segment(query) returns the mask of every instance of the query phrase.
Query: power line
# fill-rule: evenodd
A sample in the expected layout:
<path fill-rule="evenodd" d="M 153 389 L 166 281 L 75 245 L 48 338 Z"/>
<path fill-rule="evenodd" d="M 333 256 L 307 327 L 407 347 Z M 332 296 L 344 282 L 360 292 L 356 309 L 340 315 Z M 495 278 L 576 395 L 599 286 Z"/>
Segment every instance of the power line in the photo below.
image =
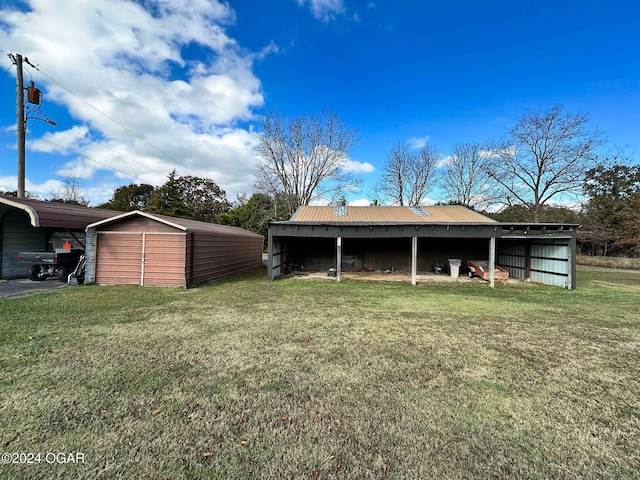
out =
<path fill-rule="evenodd" d="M 137 162 L 137 160 L 125 154 L 118 151 L 112 147 L 95 139 L 91 139 L 91 142 L 99 145 L 107 149 L 112 151 L 118 155 L 131 161 L 135 163 Z M 69 129 L 77 133 L 79 137 L 84 137 L 84 133 L 81 132 L 74 126 Z M 145 167 L 161 175 L 165 176 L 167 172 L 161 172 L 149 167 Z"/>
<path fill-rule="evenodd" d="M 139 182 L 144 183 L 142 179 L 135 175 L 125 172 L 114 167 L 101 162 L 96 160 L 81 153 L 66 147 L 62 146 L 44 138 L 40 138 L 41 141 L 48 143 L 63 150 L 67 151 L 92 162 L 106 167 L 111 170 L 118 172 Z"/>
<path fill-rule="evenodd" d="M 195 173 L 196 175 L 197 173 L 193 168 L 177 159 L 168 153 L 156 146 L 140 135 L 121 123 L 99 109 L 71 90 L 63 85 L 41 70 L 38 65 L 34 65 L 29 62 L 29 64 L 39 72 L 61 88 L 63 89 L 111 121 L 147 144 L 171 160 L 181 165 Z"/>
<path fill-rule="evenodd" d="M 2 82 L 6 77 L 8 73 L 11 69 L 13 67 L 13 63 L 12 62 L 4 73 L 2 77 L 1 79 L 0 77 L 0 82 Z"/>

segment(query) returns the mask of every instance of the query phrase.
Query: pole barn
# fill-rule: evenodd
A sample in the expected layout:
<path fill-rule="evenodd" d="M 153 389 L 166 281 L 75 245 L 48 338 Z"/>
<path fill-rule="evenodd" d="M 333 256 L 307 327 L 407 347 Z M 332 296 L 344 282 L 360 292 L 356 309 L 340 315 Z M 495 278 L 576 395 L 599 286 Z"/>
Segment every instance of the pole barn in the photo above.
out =
<path fill-rule="evenodd" d="M 428 275 L 444 265 L 455 263 L 464 266 L 475 259 L 487 264 L 489 285 L 494 285 L 496 265 L 506 270 L 511 278 L 535 282 L 571 289 L 576 289 L 576 234 L 579 224 L 501 223 L 462 206 L 448 205 L 425 207 L 403 207 L 399 206 L 367 207 L 343 206 L 339 207 L 301 206 L 289 221 L 270 223 L 267 273 L 270 280 L 286 273 L 298 270 L 311 271 L 327 271 L 339 281 L 344 272 L 389 272 L 404 273 L 414 286 L 420 275 Z"/>

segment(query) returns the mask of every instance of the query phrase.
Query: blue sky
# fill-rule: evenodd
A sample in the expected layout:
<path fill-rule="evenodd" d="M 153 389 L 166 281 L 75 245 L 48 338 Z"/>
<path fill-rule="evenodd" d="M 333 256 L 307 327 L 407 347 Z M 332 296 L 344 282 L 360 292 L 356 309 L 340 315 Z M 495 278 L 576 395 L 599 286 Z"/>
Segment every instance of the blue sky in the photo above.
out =
<path fill-rule="evenodd" d="M 162 184 L 173 167 L 181 175 L 209 176 L 226 191 L 230 199 L 253 190 L 255 133 L 260 127 L 260 116 L 274 109 L 288 117 L 334 109 L 359 135 L 359 142 L 349 155 L 349 166 L 364 182 L 361 191 L 349 193 L 351 204 L 367 203 L 388 151 L 401 140 L 413 144 L 429 141 L 446 157 L 457 142 L 480 142 L 498 138 L 527 110 L 538 111 L 561 103 L 568 112 L 589 114 L 590 126 L 606 133 L 609 148 L 622 147 L 637 161 L 640 155 L 640 1 L 549 0 L 466 1 L 238 0 L 227 3 L 210 0 L 166 0 L 146 1 L 110 0 L 0 1 L 0 189 L 16 189 L 15 104 L 15 71 L 6 53 L 23 53 L 38 69 L 26 66 L 25 81 L 33 79 L 44 95 L 42 111 L 58 123 L 56 127 L 30 120 L 27 147 L 27 190 L 47 199 L 61 189 L 64 176 L 80 177 L 86 197 L 94 205 L 109 198 L 114 188 L 136 182 Z"/>

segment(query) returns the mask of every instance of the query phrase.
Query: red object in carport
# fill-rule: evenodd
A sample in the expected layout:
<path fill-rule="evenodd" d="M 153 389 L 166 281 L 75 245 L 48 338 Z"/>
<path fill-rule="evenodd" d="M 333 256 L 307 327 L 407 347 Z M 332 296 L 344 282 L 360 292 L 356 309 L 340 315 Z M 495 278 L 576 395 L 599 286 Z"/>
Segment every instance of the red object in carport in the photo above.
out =
<path fill-rule="evenodd" d="M 469 277 L 477 276 L 482 279 L 486 281 L 490 281 L 489 274 L 489 262 L 480 260 L 475 260 L 471 261 L 466 261 L 469 269 Z M 499 266 L 494 264 L 494 281 L 501 283 L 505 283 L 508 279 L 509 275 L 508 271 L 503 268 Z"/>

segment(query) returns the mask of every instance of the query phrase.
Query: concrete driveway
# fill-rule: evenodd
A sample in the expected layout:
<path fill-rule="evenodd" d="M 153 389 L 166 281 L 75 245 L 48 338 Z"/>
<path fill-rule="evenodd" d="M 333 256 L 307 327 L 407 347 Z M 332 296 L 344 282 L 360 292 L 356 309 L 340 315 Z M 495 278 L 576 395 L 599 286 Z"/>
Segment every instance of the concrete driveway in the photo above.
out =
<path fill-rule="evenodd" d="M 28 279 L 21 279 L 5 281 L 0 281 L 0 299 L 21 297 L 65 287 L 68 286 L 54 277 L 43 281 L 32 281 Z"/>

